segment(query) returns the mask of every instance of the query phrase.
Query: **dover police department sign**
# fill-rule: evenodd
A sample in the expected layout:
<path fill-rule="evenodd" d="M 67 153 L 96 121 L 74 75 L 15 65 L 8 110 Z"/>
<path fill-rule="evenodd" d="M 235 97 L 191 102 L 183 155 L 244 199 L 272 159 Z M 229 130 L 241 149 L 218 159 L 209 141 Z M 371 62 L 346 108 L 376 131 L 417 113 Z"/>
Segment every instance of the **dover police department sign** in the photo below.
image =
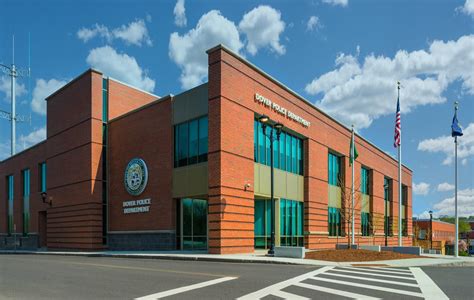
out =
<path fill-rule="evenodd" d="M 289 119 L 294 121 L 300 124 L 305 127 L 308 127 L 312 124 L 307 120 L 287 109 L 283 107 L 269 99 L 257 93 L 255 93 L 255 101 L 264 105 L 270 108 L 276 112 L 284 116 Z"/>
<path fill-rule="evenodd" d="M 148 179 L 148 172 L 146 164 L 144 160 L 140 158 L 133 158 L 128 164 L 125 170 L 124 179 L 125 188 L 130 195 L 134 196 L 138 196 L 143 192 L 146 187 Z"/>

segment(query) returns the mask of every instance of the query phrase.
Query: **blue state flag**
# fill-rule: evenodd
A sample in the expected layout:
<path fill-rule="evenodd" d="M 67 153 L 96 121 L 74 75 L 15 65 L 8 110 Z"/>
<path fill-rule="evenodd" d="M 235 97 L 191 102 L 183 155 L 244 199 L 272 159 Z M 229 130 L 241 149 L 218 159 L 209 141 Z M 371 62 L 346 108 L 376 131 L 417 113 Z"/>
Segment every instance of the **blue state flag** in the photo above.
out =
<path fill-rule="evenodd" d="M 455 111 L 455 115 L 454 115 L 451 127 L 452 129 L 452 137 L 460 136 L 464 135 L 463 134 L 461 127 L 459 125 L 457 117 L 457 113 Z"/>

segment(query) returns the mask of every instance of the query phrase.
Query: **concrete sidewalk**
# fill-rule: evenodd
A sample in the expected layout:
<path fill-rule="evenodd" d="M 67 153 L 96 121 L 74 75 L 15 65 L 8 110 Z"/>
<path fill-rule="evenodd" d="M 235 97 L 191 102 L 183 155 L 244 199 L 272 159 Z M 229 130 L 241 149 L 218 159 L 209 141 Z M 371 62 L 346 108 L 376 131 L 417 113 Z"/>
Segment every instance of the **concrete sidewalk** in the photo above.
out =
<path fill-rule="evenodd" d="M 336 262 L 306 259 L 287 258 L 279 257 L 266 257 L 264 251 L 257 251 L 252 254 L 232 254 L 222 255 L 208 254 L 204 252 L 168 251 L 159 252 L 151 251 L 109 251 L 87 252 L 51 251 L 17 251 L 7 250 L 5 251 L 0 251 L 0 254 L 18 254 L 55 255 L 74 256 L 97 257 L 133 258 L 152 259 L 182 260 L 197 261 L 229 262 L 242 263 L 257 263 L 286 264 L 324 266 L 381 265 L 389 267 L 439 266 L 474 266 L 474 257 L 463 257 L 455 258 L 451 256 L 435 255 L 422 255 L 422 258 L 418 258 L 395 260 L 360 262 Z"/>

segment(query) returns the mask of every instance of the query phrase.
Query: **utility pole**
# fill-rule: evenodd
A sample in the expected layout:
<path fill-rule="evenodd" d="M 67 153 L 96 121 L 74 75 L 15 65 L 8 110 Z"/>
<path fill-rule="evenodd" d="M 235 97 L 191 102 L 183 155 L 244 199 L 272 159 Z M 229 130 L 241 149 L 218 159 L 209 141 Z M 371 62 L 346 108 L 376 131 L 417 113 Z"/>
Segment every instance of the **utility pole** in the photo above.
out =
<path fill-rule="evenodd" d="M 17 69 L 14 62 L 15 56 L 14 51 L 15 53 L 14 45 L 15 43 L 13 35 L 12 40 L 12 63 L 10 67 L 6 65 L 0 63 L 0 67 L 1 71 L 11 78 L 11 113 L 1 110 L 0 111 L 0 118 L 8 119 L 11 123 L 11 156 L 15 155 L 16 151 L 16 122 L 31 122 L 31 116 L 28 118 L 24 116 L 20 116 L 16 114 L 16 77 L 30 77 L 31 71 L 29 66 L 28 69 Z"/>

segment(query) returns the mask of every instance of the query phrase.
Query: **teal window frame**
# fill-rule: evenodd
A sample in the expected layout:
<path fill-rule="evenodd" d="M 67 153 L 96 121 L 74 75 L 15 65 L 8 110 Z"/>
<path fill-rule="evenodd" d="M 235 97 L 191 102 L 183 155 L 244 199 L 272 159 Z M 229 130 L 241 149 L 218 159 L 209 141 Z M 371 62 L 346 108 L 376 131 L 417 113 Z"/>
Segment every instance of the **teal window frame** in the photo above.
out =
<path fill-rule="evenodd" d="M 390 210 L 390 201 L 391 203 L 390 194 L 390 179 L 386 177 L 384 177 L 384 206 L 385 204 L 384 211 L 384 235 L 389 236 L 393 235 L 390 229 L 390 217 L 385 212 L 391 211 Z"/>
<path fill-rule="evenodd" d="M 7 178 L 7 196 L 8 206 L 7 217 L 8 223 L 7 225 L 8 235 L 11 235 L 13 232 L 13 222 L 14 214 L 13 216 L 14 206 L 14 176 L 12 175 L 8 175 Z"/>
<path fill-rule="evenodd" d="M 27 235 L 29 232 L 30 210 L 30 204 L 31 182 L 31 176 L 30 169 L 25 169 L 22 171 L 23 185 L 23 235 Z"/>
<path fill-rule="evenodd" d="M 304 246 L 304 232 L 303 228 L 304 224 L 304 203 L 300 201 L 291 200 L 282 198 L 280 201 L 280 246 Z"/>
<path fill-rule="evenodd" d="M 201 117 L 178 124 L 174 125 L 174 167 L 176 168 L 195 164 L 208 161 L 208 115 Z"/>
<path fill-rule="evenodd" d="M 338 179 L 340 176 L 340 157 L 333 153 L 329 152 L 328 155 L 328 184 L 335 186 L 339 185 Z"/>
<path fill-rule="evenodd" d="M 304 175 L 304 151 L 303 146 L 304 144 L 302 139 L 282 131 L 280 135 L 280 139 L 275 139 L 273 143 L 274 152 L 273 155 L 275 168 L 288 172 L 300 175 Z M 255 119 L 254 122 L 254 162 L 269 166 L 270 166 L 270 138 L 268 137 L 273 129 L 271 126 L 267 126 L 266 129 L 267 137 L 263 132 L 261 123 Z"/>
<path fill-rule="evenodd" d="M 103 122 L 107 122 L 108 120 L 108 80 L 107 78 L 103 78 L 102 83 L 102 120 Z"/>
<path fill-rule="evenodd" d="M 254 244 L 255 248 L 265 249 L 269 248 L 271 241 L 271 201 L 268 199 L 255 199 L 254 202 L 255 207 L 254 216 Z"/>
<path fill-rule="evenodd" d="M 369 195 L 370 189 L 370 170 L 366 168 L 362 167 L 361 170 L 361 193 L 366 194 L 364 195 Z"/>
<path fill-rule="evenodd" d="M 328 207 L 328 235 L 331 236 L 343 236 L 342 229 L 342 225 L 340 213 L 340 209 L 338 208 L 332 207 Z"/>
<path fill-rule="evenodd" d="M 370 236 L 370 213 L 366 212 L 362 212 L 361 215 L 361 232 L 362 236 Z"/>
<path fill-rule="evenodd" d="M 47 190 L 47 167 L 46 162 L 43 162 L 39 164 L 39 172 L 40 184 L 39 183 L 40 190 L 38 191 L 42 192 L 46 192 Z"/>

